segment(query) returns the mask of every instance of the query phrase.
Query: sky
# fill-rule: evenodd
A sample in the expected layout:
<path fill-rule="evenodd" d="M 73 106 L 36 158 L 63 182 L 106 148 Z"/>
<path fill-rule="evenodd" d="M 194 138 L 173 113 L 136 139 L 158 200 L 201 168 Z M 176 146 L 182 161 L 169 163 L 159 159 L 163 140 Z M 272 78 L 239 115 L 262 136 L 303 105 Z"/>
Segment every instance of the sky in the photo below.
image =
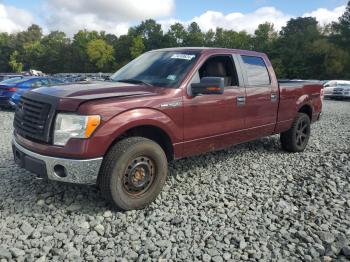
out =
<path fill-rule="evenodd" d="M 80 29 L 101 30 L 119 35 L 125 34 L 130 26 L 136 25 L 143 20 L 150 18 L 154 19 L 161 24 L 164 30 L 168 29 L 170 25 L 176 22 L 180 22 L 186 25 L 194 21 L 198 23 L 204 31 L 218 27 L 239 31 L 244 30 L 250 33 L 254 32 L 258 25 L 267 21 L 274 23 L 276 29 L 280 30 L 289 19 L 301 16 L 314 16 L 322 26 L 337 20 L 345 10 L 347 0 L 0 0 L 0 32 L 16 32 L 25 29 L 33 23 L 40 25 L 46 33 L 53 30 L 61 30 L 71 36 Z"/>

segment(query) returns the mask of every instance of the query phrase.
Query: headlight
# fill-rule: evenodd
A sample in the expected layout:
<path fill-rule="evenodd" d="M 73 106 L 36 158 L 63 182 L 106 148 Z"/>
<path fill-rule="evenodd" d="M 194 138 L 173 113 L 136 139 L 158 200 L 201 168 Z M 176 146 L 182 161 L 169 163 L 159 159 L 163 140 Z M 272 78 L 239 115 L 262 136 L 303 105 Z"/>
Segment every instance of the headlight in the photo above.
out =
<path fill-rule="evenodd" d="M 54 132 L 54 144 L 57 145 L 63 146 L 67 143 L 70 138 L 89 138 L 95 130 L 100 124 L 100 116 L 98 115 L 85 116 L 79 115 L 59 113 L 56 117 Z"/>

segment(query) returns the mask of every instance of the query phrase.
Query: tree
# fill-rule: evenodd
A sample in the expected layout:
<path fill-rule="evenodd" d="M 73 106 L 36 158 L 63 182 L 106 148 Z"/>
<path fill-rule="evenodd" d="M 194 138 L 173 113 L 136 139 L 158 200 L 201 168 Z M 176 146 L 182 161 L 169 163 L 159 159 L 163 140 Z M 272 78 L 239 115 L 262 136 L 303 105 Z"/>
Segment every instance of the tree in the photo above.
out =
<path fill-rule="evenodd" d="M 40 61 L 40 67 L 45 68 L 45 72 L 50 73 L 68 72 L 72 72 L 72 65 L 75 63 L 72 59 L 72 52 L 71 43 L 70 39 L 66 36 L 64 32 L 57 31 L 53 31 L 46 36 L 44 36 L 41 42 L 43 51 L 42 50 L 42 55 Z"/>
<path fill-rule="evenodd" d="M 37 25 L 33 24 L 25 31 L 17 33 L 16 36 L 16 42 L 17 48 L 20 47 L 21 47 L 26 43 L 40 41 L 43 35 L 42 33 L 42 29 Z"/>
<path fill-rule="evenodd" d="M 323 79 L 342 78 L 350 78 L 350 1 L 345 12 L 336 23 L 320 27 L 315 18 L 307 17 L 291 19 L 278 35 L 272 23 L 267 22 L 258 26 L 253 35 L 243 31 L 239 32 L 220 28 L 203 32 L 198 24 L 194 22 L 186 26 L 180 23 L 174 23 L 164 35 L 161 25 L 152 19 L 146 20 L 135 26 L 130 28 L 127 34 L 118 36 L 104 32 L 81 30 L 70 39 L 63 32 L 55 31 L 43 36 L 42 30 L 39 26 L 33 25 L 20 32 L 10 34 L 6 33 L 0 33 L 0 72 L 20 71 L 35 68 L 48 73 L 67 72 L 95 72 L 99 70 L 111 72 L 121 67 L 145 51 L 166 47 L 197 46 L 220 47 L 255 50 L 267 53 L 270 58 L 278 77 L 283 78 Z"/>
<path fill-rule="evenodd" d="M 34 42 L 30 42 L 24 43 L 23 48 L 22 59 L 24 63 L 24 68 L 29 70 L 30 69 L 40 69 L 40 58 L 42 57 L 43 51 L 43 46 L 42 46 L 40 41 L 32 41 Z"/>
<path fill-rule="evenodd" d="M 210 47 L 212 47 L 214 44 L 215 36 L 215 32 L 211 29 L 207 31 L 204 35 L 204 40 L 205 46 Z"/>
<path fill-rule="evenodd" d="M 282 28 L 281 36 L 274 46 L 274 50 L 271 56 L 272 59 L 277 58 L 281 59 L 284 68 L 285 76 L 289 78 L 297 78 L 308 79 L 318 77 L 318 75 L 314 73 L 314 67 L 312 54 L 310 52 L 313 43 L 323 37 L 319 30 L 318 23 L 315 18 L 309 17 L 299 18 L 289 20 L 286 26 Z"/>
<path fill-rule="evenodd" d="M 196 22 L 192 22 L 188 27 L 186 36 L 184 40 L 184 45 L 187 46 L 198 46 L 196 47 L 204 46 L 204 35 L 201 30 L 199 26 Z"/>
<path fill-rule="evenodd" d="M 152 19 L 148 19 L 148 20 L 141 22 L 141 24 L 135 27 L 130 28 L 128 34 L 133 38 L 139 36 L 141 36 L 144 44 L 147 51 L 151 50 L 156 49 L 162 48 L 164 44 L 163 39 L 164 35 L 160 24 L 156 23 L 156 21 Z"/>
<path fill-rule="evenodd" d="M 9 64 L 14 72 L 20 73 L 23 69 L 23 65 L 22 63 L 17 61 L 17 58 L 19 54 L 18 51 L 14 51 L 10 56 Z"/>
<path fill-rule="evenodd" d="M 7 72 L 11 70 L 11 68 L 9 64 L 9 60 L 10 56 L 13 51 L 13 48 L 11 48 L 11 36 L 7 33 L 0 33 L 0 72 Z"/>
<path fill-rule="evenodd" d="M 135 58 L 142 54 L 145 48 L 144 43 L 143 45 L 143 41 L 141 37 L 142 36 L 138 36 L 133 39 L 133 43 L 131 47 L 130 46 L 130 51 L 132 58 Z"/>
<path fill-rule="evenodd" d="M 131 60 L 132 60 L 132 56 L 131 56 L 129 47 L 132 46 L 133 42 L 133 37 L 131 37 L 128 33 L 127 35 L 123 35 L 119 37 L 114 47 L 115 51 L 116 67 L 119 68 L 123 66 Z"/>
<path fill-rule="evenodd" d="M 232 48 L 241 49 L 246 49 L 250 50 L 252 46 L 252 41 L 251 36 L 244 31 L 238 32 L 231 30 L 225 30 L 221 28 L 217 28 L 216 31 L 214 39 L 214 44 L 212 44 L 216 47 Z"/>
<path fill-rule="evenodd" d="M 182 46 L 187 35 L 187 33 L 185 27 L 180 23 L 176 23 L 172 25 L 171 25 L 169 30 L 165 36 L 166 37 L 168 38 L 168 46 L 171 47 L 177 47 Z"/>
<path fill-rule="evenodd" d="M 102 70 L 110 63 L 114 61 L 114 51 L 113 47 L 105 42 L 104 40 L 100 39 L 90 41 L 87 45 L 87 54 L 91 62 L 95 63 L 96 67 L 100 70 Z"/>
<path fill-rule="evenodd" d="M 99 32 L 95 31 L 80 30 L 77 34 L 74 35 L 72 45 L 72 59 L 74 62 L 71 66 L 72 71 L 77 72 L 92 72 L 96 70 L 96 66 L 91 62 L 86 52 L 88 43 L 99 38 Z"/>
<path fill-rule="evenodd" d="M 332 26 L 331 39 L 334 44 L 340 47 L 347 52 L 348 56 L 349 57 L 350 57 L 350 1 L 349 1 L 345 12 L 339 19 L 339 21 L 332 24 Z M 345 67 L 343 73 L 344 78 L 350 78 L 350 63 L 349 59 L 346 62 Z"/>
<path fill-rule="evenodd" d="M 324 79 L 341 78 L 343 74 L 345 68 L 349 59 L 349 54 L 340 48 L 333 44 L 328 41 L 328 40 L 324 38 L 314 42 L 311 47 L 309 51 L 311 55 L 311 61 L 313 65 L 313 74 L 315 75 L 319 74 L 319 78 Z"/>
<path fill-rule="evenodd" d="M 273 43 L 277 40 L 278 36 L 277 32 L 274 29 L 274 25 L 271 23 L 267 22 L 259 25 L 257 30 L 255 30 L 254 36 L 253 38 L 254 50 L 267 53 L 271 50 Z"/>
<path fill-rule="evenodd" d="M 347 7 L 345 13 L 340 17 L 338 22 L 334 22 L 332 25 L 334 31 L 333 32 L 333 38 L 337 44 L 338 44 L 342 47 L 350 51 L 350 0 L 347 5 Z"/>
<path fill-rule="evenodd" d="M 272 64 L 276 75 L 277 77 L 277 78 L 281 79 L 286 78 L 286 75 L 285 68 L 281 59 L 277 58 L 273 58 L 271 61 Z"/>

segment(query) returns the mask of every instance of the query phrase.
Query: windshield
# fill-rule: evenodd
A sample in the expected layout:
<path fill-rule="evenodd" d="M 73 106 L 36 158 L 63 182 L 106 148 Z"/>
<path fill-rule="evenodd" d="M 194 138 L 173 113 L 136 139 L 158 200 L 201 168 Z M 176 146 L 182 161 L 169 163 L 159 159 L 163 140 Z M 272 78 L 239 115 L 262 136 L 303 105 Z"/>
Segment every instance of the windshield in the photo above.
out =
<path fill-rule="evenodd" d="M 112 81 L 135 83 L 141 83 L 154 86 L 176 88 L 181 82 L 187 73 L 195 63 L 199 56 L 199 51 L 152 51 L 154 52 L 149 52 L 142 55 L 125 66 L 110 77 Z"/>

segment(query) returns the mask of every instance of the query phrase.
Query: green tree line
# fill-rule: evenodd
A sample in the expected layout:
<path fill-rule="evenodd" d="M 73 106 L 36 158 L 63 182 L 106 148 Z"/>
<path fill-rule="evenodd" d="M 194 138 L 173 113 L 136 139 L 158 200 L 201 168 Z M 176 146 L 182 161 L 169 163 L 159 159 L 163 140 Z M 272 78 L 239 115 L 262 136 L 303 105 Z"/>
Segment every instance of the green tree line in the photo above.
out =
<path fill-rule="evenodd" d="M 118 36 L 104 32 L 81 30 L 70 39 L 64 32 L 53 31 L 46 35 L 42 34 L 42 29 L 37 25 L 32 25 L 25 31 L 10 34 L 6 33 L 0 33 L 0 72 L 18 72 L 31 69 L 41 70 L 47 73 L 76 72 L 113 72 L 144 52 L 155 49 L 170 47 L 195 46 L 220 47 L 253 50 L 268 53 L 279 78 L 327 79 L 340 78 L 350 78 L 350 2 L 348 2 L 346 11 L 337 22 L 321 27 L 315 18 L 309 17 L 301 17 L 289 20 L 286 26 L 277 32 L 272 24 L 268 22 L 259 25 L 254 34 L 250 34 L 244 31 L 239 32 L 218 28 L 204 32 L 195 21 L 188 26 L 178 23 L 171 25 L 168 31 L 164 32 L 160 24 L 151 19 L 142 22 L 138 25 L 130 28 L 127 34 Z"/>

